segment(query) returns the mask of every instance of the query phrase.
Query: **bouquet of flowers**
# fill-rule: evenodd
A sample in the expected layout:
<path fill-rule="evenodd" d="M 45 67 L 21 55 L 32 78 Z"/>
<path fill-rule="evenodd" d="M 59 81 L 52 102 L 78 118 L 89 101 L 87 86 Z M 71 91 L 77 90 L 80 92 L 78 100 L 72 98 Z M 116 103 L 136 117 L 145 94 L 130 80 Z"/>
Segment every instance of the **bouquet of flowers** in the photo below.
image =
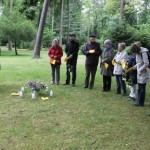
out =
<path fill-rule="evenodd" d="M 32 91 L 36 91 L 37 93 L 41 91 L 40 90 L 44 89 L 45 91 L 47 87 L 45 84 L 44 84 L 40 82 L 36 81 L 32 81 L 28 82 L 28 87 L 32 89 Z"/>

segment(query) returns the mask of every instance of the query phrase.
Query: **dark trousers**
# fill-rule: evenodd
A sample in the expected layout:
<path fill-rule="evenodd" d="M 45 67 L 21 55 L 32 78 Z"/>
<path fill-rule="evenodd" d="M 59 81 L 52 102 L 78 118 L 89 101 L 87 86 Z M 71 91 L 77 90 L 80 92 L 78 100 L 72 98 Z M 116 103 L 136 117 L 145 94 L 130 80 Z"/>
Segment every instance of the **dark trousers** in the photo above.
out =
<path fill-rule="evenodd" d="M 51 63 L 52 76 L 52 83 L 55 83 L 55 75 L 56 77 L 56 83 L 59 83 L 60 79 L 60 65 L 59 64 L 57 65 L 52 65 Z"/>
<path fill-rule="evenodd" d="M 107 76 L 103 75 L 103 89 L 104 91 L 108 91 L 111 90 L 111 76 Z"/>
<path fill-rule="evenodd" d="M 122 94 L 126 94 L 126 86 L 125 82 L 122 78 L 122 75 L 116 75 L 117 89 L 117 93 L 121 93 L 121 88 L 122 90 Z"/>
<path fill-rule="evenodd" d="M 66 80 L 66 84 L 70 84 L 71 72 L 72 74 L 72 84 L 75 84 L 76 80 L 76 67 L 77 63 L 71 64 L 67 62 L 66 67 L 67 71 L 66 72 L 66 78 L 67 76 Z"/>
<path fill-rule="evenodd" d="M 88 87 L 89 85 L 90 76 L 91 76 L 90 87 L 93 88 L 95 79 L 96 72 L 97 70 L 97 66 L 90 66 L 86 65 L 85 67 L 86 71 L 86 76 L 85 83 L 85 87 Z"/>
<path fill-rule="evenodd" d="M 139 105 L 144 106 L 145 99 L 146 89 L 146 84 L 147 83 L 143 84 L 138 83 L 138 88 L 139 86 L 138 93 L 138 98 L 136 104 Z"/>

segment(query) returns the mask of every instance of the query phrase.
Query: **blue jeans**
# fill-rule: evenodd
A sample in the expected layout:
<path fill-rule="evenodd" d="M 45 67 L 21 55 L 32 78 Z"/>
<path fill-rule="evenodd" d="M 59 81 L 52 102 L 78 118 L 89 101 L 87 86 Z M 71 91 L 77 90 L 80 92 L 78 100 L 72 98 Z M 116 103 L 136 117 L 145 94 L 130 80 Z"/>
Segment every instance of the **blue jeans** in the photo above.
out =
<path fill-rule="evenodd" d="M 138 88 L 139 86 L 138 93 L 138 98 L 136 104 L 137 105 L 145 106 L 144 105 L 145 100 L 146 88 L 146 84 L 147 83 L 143 84 L 138 83 Z"/>
<path fill-rule="evenodd" d="M 122 78 L 122 75 L 116 75 L 117 89 L 117 93 L 121 93 L 121 88 L 122 90 L 122 94 L 126 94 L 126 86 L 125 82 Z"/>
<path fill-rule="evenodd" d="M 51 64 L 52 78 L 52 83 L 55 83 L 55 75 L 56 77 L 56 83 L 59 83 L 60 81 L 60 64 L 54 65 Z"/>

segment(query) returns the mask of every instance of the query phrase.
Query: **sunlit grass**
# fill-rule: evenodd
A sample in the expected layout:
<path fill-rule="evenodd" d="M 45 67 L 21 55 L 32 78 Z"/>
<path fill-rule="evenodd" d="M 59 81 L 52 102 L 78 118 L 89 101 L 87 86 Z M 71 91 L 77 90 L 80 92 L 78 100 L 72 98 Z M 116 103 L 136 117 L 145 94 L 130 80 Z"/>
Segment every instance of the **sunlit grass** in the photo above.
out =
<path fill-rule="evenodd" d="M 2 66 L 2 70 L 0 70 L 0 149 L 13 150 L 78 150 L 127 150 L 125 149 L 134 150 L 150 150 L 150 117 L 146 117 L 150 112 L 150 84 L 148 84 L 145 107 L 143 108 L 135 108 L 132 101 L 129 101 L 128 97 L 116 96 L 115 93 L 116 84 L 113 78 L 113 88 L 111 92 L 107 93 L 101 93 L 102 83 L 102 78 L 100 75 L 100 69 L 98 68 L 96 79 L 95 88 L 92 90 L 86 89 L 88 90 L 83 89 L 85 73 L 84 66 L 84 56 L 79 56 L 77 75 L 77 86 L 75 87 L 68 86 L 64 87 L 63 85 L 57 86 L 50 86 L 50 72 L 49 59 L 46 52 L 42 52 L 41 59 L 36 60 L 32 58 L 32 52 L 19 50 L 20 56 L 10 56 L 9 52 L 3 52 L 4 56 L 0 56 L 0 62 Z M 12 97 L 11 92 L 18 92 L 21 86 L 25 86 L 27 82 L 32 80 L 36 80 L 41 81 L 49 85 L 49 86 L 54 92 L 54 97 L 47 101 L 42 101 L 39 96 L 37 101 L 32 101 L 28 91 L 25 95 L 25 99 L 21 100 L 17 97 Z M 61 83 L 65 83 L 65 64 L 63 63 L 61 67 Z"/>

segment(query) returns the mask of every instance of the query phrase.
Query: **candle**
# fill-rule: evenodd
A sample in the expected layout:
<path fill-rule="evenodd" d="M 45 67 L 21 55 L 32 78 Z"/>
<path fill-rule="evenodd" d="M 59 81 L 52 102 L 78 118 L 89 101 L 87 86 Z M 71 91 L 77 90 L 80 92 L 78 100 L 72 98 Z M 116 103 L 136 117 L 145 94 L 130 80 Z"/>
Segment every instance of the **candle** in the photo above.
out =
<path fill-rule="evenodd" d="M 49 92 L 49 88 L 47 86 L 45 91 L 46 91 L 47 94 Z"/>
<path fill-rule="evenodd" d="M 34 91 L 31 95 L 31 99 L 33 100 L 36 99 L 36 95 Z"/>
<path fill-rule="evenodd" d="M 23 98 L 23 92 L 21 90 L 19 93 L 19 97 L 22 98 Z"/>
<path fill-rule="evenodd" d="M 53 95 L 53 91 L 51 89 L 50 93 L 50 97 L 54 96 Z"/>
<path fill-rule="evenodd" d="M 24 92 L 25 90 L 25 88 L 23 87 L 21 87 L 21 91 Z"/>

